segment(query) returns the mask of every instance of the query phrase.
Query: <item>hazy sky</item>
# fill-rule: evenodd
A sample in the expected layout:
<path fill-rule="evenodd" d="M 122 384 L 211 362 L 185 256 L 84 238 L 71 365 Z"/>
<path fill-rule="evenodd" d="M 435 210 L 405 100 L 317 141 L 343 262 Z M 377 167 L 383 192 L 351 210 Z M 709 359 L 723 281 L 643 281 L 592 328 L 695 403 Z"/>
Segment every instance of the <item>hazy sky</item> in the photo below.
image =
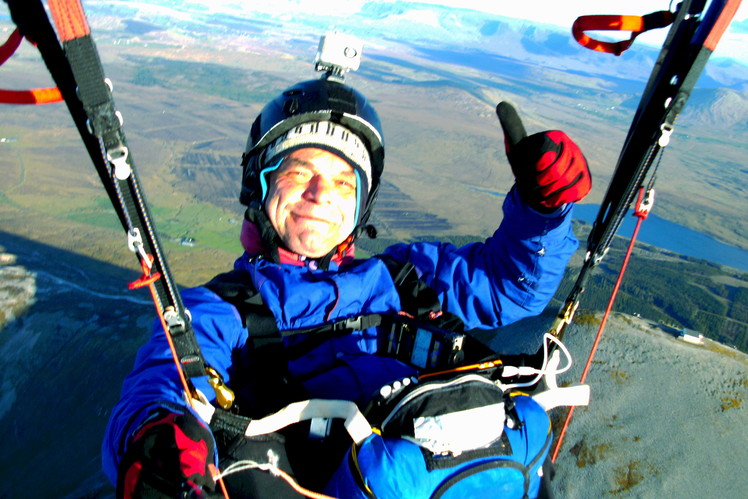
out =
<path fill-rule="evenodd" d="M 593 14 L 623 14 L 638 15 L 660 10 L 667 10 L 671 2 L 667 0 L 572 0 L 565 1 L 553 0 L 527 0 L 523 1 L 509 0 L 496 0 L 492 1 L 480 0 L 415 0 L 420 3 L 455 6 L 489 12 L 510 17 L 515 17 L 564 26 L 570 26 L 574 19 L 580 15 Z M 748 6 L 747 2 L 742 2 L 736 18 L 744 20 L 748 14 Z"/>
<path fill-rule="evenodd" d="M 668 9 L 672 0 L 412 0 L 413 3 L 422 3 L 427 9 L 429 4 L 473 9 L 500 15 L 556 25 L 569 29 L 576 18 L 582 15 L 601 14 L 643 15 L 654 11 Z M 203 4 L 215 10 L 225 10 L 246 9 L 280 14 L 312 12 L 319 14 L 329 13 L 343 16 L 357 12 L 367 0 L 274 0 L 266 2 L 254 2 L 242 4 L 236 0 L 190 0 L 190 3 Z M 741 4 L 732 24 L 720 42 L 715 53 L 715 57 L 731 57 L 748 66 L 748 0 L 744 0 Z M 660 46 L 667 33 L 667 29 L 658 29 L 637 38 L 637 42 Z M 103 0 L 83 0 L 84 8 L 87 3 L 103 3 Z M 381 0 L 382 3 L 397 3 L 399 0 Z M 4 12 L 8 7 L 2 3 L 1 8 Z M 424 12 L 424 20 L 428 21 L 428 13 Z M 625 34 L 620 34 L 617 39 L 623 38 Z"/>
<path fill-rule="evenodd" d="M 421 3 L 453 6 L 473 9 L 505 16 L 531 20 L 570 28 L 575 19 L 581 15 L 604 14 L 641 15 L 660 10 L 668 10 L 671 0 L 665 0 L 519 0 L 415 0 Z M 723 37 L 715 52 L 716 56 L 732 57 L 748 64 L 748 33 L 744 27 L 740 33 L 734 26 L 735 22 L 747 21 L 748 15 L 748 0 L 744 0 L 741 4 L 731 26 Z M 636 38 L 640 42 L 661 45 L 667 32 L 665 28 Z"/>
<path fill-rule="evenodd" d="M 415 3 L 430 4 L 466 8 L 492 13 L 503 16 L 524 19 L 551 24 L 570 29 L 574 20 L 581 15 L 600 14 L 642 15 L 655 11 L 669 9 L 671 0 L 411 0 Z M 254 4 L 252 8 L 264 11 L 287 12 L 292 8 L 294 12 L 314 12 L 318 14 L 333 13 L 339 15 L 354 14 L 368 0 L 276 0 Z M 744 27 L 740 30 L 733 23 L 717 47 L 716 56 L 732 57 L 748 65 L 748 28 Z M 637 43 L 646 43 L 658 46 L 662 44 L 667 33 L 667 29 L 658 29 L 637 38 Z M 745 21 L 748 16 L 748 0 L 742 2 L 734 21 Z M 236 5 L 236 0 L 212 0 L 212 5 L 223 4 Z M 398 0 L 380 0 L 384 2 L 396 3 Z M 424 21 L 429 19 L 424 15 Z M 625 37 L 621 35 L 617 39 Z"/>

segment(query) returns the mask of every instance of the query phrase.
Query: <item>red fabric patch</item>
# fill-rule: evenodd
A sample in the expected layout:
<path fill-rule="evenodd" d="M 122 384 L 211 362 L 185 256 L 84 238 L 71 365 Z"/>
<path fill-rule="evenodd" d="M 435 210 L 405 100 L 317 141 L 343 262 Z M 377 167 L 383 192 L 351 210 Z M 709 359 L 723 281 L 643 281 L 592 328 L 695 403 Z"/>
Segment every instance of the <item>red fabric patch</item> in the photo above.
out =
<path fill-rule="evenodd" d="M 191 477 L 196 474 L 199 476 L 205 476 L 208 456 L 208 447 L 206 442 L 202 440 L 198 441 L 193 440 L 183 432 L 181 428 L 175 425 L 175 439 L 177 447 L 180 452 L 180 467 L 185 477 Z"/>
<path fill-rule="evenodd" d="M 136 462 L 128 469 L 125 475 L 123 482 L 123 495 L 124 499 L 129 499 L 134 497 L 135 491 L 142 469 L 142 463 Z"/>

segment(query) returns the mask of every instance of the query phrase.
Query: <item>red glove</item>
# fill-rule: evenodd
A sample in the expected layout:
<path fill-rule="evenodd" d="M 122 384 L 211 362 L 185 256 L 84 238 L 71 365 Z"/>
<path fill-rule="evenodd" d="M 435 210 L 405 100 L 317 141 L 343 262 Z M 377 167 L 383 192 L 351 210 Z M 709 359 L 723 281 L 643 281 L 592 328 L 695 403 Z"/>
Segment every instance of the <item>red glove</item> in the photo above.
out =
<path fill-rule="evenodd" d="M 213 463 L 214 453 L 213 437 L 209 429 L 191 413 L 177 414 L 162 408 L 152 414 L 137 430 L 120 465 L 117 488 L 117 497 L 126 499 L 143 497 L 156 498 L 190 497 L 199 498 L 215 497 L 212 493 L 216 488 L 209 467 Z"/>
<path fill-rule="evenodd" d="M 591 178 L 586 159 L 577 145 L 563 132 L 557 130 L 541 132 L 528 137 L 524 127 L 514 107 L 506 102 L 501 102 L 496 109 L 505 137 L 506 154 L 515 177 L 517 189 L 523 201 L 538 211 L 550 213 L 565 204 L 582 200 L 591 190 Z"/>

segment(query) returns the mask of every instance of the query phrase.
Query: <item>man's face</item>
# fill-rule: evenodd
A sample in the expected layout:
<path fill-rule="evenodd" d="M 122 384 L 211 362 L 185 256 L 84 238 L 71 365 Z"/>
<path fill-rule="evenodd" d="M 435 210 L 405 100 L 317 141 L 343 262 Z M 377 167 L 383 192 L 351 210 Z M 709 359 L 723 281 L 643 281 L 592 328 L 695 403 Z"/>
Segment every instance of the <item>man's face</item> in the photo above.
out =
<path fill-rule="evenodd" d="M 312 258 L 323 257 L 349 236 L 354 229 L 356 208 L 356 176 L 352 168 L 345 160 L 325 150 L 314 148 L 304 148 L 290 154 L 276 171 L 271 173 L 268 180 L 269 188 L 265 204 L 267 214 L 273 226 L 287 248 L 296 253 Z"/>

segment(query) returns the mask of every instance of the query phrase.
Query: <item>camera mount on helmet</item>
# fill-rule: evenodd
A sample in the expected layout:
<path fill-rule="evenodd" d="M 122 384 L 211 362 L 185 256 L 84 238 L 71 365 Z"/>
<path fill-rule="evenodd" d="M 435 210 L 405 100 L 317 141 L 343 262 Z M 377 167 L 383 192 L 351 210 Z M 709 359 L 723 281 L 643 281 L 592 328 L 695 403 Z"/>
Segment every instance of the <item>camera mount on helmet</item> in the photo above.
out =
<path fill-rule="evenodd" d="M 348 71 L 355 71 L 359 68 L 363 46 L 362 41 L 353 36 L 333 31 L 321 36 L 315 60 L 315 70 L 326 72 L 325 78 L 344 81 L 345 75 Z"/>

